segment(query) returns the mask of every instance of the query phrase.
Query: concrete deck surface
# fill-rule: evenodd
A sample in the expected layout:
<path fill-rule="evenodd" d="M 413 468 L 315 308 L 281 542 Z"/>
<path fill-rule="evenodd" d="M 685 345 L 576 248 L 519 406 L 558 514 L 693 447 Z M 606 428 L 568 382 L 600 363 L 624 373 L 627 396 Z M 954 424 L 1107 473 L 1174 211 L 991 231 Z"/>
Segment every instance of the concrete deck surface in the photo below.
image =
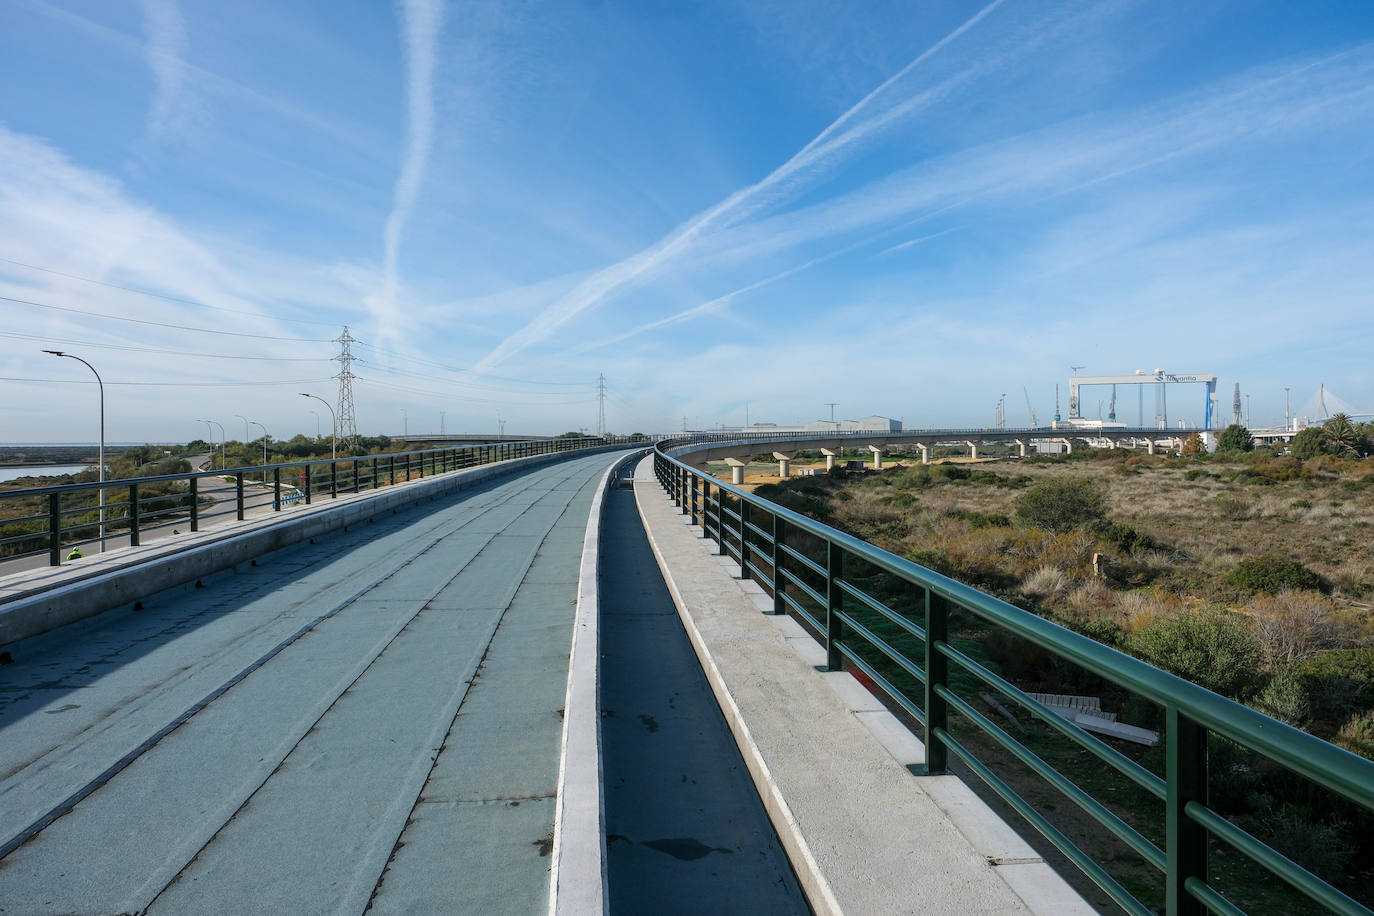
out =
<path fill-rule="evenodd" d="M 548 866 L 573 606 L 591 493 L 615 455 L 592 455 L 559 462 L 260 557 L 257 562 L 143 599 L 143 610 L 117 611 L 12 644 L 13 663 L 0 668 L 0 913 L 447 912 L 534 912 L 548 907 Z"/>

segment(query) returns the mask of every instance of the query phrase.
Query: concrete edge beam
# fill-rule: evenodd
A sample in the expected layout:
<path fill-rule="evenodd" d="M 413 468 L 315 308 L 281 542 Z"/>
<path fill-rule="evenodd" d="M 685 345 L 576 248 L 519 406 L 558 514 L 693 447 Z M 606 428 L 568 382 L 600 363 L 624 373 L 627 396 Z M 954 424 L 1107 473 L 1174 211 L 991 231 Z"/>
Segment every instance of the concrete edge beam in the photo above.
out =
<path fill-rule="evenodd" d="M 606 912 L 607 856 L 605 842 L 605 804 L 599 700 L 599 601 L 598 578 L 600 530 L 605 495 L 625 464 L 643 454 L 644 449 L 616 461 L 604 474 L 593 497 L 584 538 L 564 708 L 564 717 L 551 856 L 549 916 L 597 916 Z"/>
<path fill-rule="evenodd" d="M 138 561 L 24 594 L 0 604 L 0 647 L 127 605 L 148 595 L 228 569 L 262 555 L 424 500 L 440 497 L 498 478 L 550 463 L 623 448 L 619 445 L 597 448 L 537 455 L 466 469 L 374 491 L 362 497 L 324 506 L 307 514 L 253 521 L 213 532 L 222 535 L 190 546 L 172 546 L 164 550 L 132 548 L 140 552 Z"/>

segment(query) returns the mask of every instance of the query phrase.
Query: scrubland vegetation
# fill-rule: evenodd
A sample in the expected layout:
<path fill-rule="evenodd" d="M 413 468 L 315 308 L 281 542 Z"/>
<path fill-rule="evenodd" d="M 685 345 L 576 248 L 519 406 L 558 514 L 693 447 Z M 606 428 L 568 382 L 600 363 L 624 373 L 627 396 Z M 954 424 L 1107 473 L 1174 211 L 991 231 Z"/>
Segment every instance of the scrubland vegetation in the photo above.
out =
<path fill-rule="evenodd" d="M 1006 600 L 1374 760 L 1374 459 L 1362 459 L 1374 430 L 1349 423 L 1335 439 L 1315 431 L 1295 444 L 1302 457 L 1249 447 L 1249 434 L 1237 426 L 1222 442 L 1232 447 L 1211 456 L 1193 444 L 1182 457 L 1125 450 L 1080 451 L 1068 456 L 903 466 L 796 478 L 757 487 L 757 494 L 863 538 L 885 549 Z M 1213 741 L 1212 768 L 1220 777 L 1215 803 L 1249 829 L 1301 863 L 1361 894 L 1374 888 L 1369 815 L 1313 793 L 1306 781 L 1257 762 L 1229 742 Z M 1128 722 L 1158 728 L 1159 712 L 1021 642 L 1014 644 L 968 620 L 960 628 L 961 647 L 1026 690 L 1097 693 Z M 1251 867 L 1217 858 L 1236 895 L 1258 912 L 1295 905 L 1281 893 L 1270 894 Z M 1058 739 L 1035 737 L 1029 727 L 1020 737 L 1069 772 L 1075 764 Z M 1123 798 L 1121 813 L 1150 836 L 1154 831 L 1148 814 Z M 1150 898 L 1147 876 L 1123 864 L 1111 870 Z M 1157 772 L 1159 748 L 1129 752 Z M 1092 824 L 1068 829 L 1089 843 Z M 1090 765 L 1080 772 L 1080 785 L 1096 780 Z M 1105 782 L 1098 788 L 1109 797 L 1116 790 Z"/>

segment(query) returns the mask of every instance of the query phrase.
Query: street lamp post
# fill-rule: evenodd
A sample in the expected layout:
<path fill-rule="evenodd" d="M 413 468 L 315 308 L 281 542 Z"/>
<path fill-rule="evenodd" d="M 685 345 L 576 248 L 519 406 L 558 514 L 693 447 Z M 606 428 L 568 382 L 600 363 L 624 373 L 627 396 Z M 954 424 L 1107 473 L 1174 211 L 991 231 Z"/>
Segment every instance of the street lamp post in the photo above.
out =
<path fill-rule="evenodd" d="M 337 415 L 336 415 L 333 407 L 324 399 L 318 396 L 312 394 L 301 392 L 301 396 L 318 400 L 326 406 L 330 411 L 333 422 L 333 434 L 331 440 L 331 460 L 336 460 L 337 456 L 336 450 L 338 435 Z"/>
<path fill-rule="evenodd" d="M 220 428 L 221 438 L 220 448 L 221 454 L 221 469 L 224 469 L 226 465 L 225 452 L 225 447 L 227 436 L 223 425 L 217 421 L 207 420 L 206 423 L 212 423 Z"/>
<path fill-rule="evenodd" d="M 266 472 L 265 467 L 268 462 L 268 442 L 270 435 L 264 425 L 256 421 L 251 421 L 252 425 L 256 425 L 263 429 L 263 464 L 264 468 L 263 473 L 263 481 L 266 482 Z"/>
<path fill-rule="evenodd" d="M 84 359 L 61 351 L 43 350 L 43 352 L 59 357 L 72 358 L 84 364 L 95 374 L 99 389 L 100 423 L 100 437 L 98 449 L 98 480 L 101 485 L 98 491 L 99 517 L 99 552 L 105 552 L 105 507 L 106 503 L 104 483 L 105 477 L 104 445 L 105 439 L 105 423 L 103 381 L 94 367 Z"/>
<path fill-rule="evenodd" d="M 249 427 L 250 421 L 242 415 L 236 415 L 236 417 L 244 421 L 245 429 L 245 435 L 244 444 L 247 445 L 250 440 L 250 434 Z"/>
<path fill-rule="evenodd" d="M 205 422 L 207 425 L 207 430 L 209 434 L 210 460 L 211 467 L 213 470 L 213 458 L 214 446 L 212 421 L 205 419 L 201 419 L 196 422 Z"/>

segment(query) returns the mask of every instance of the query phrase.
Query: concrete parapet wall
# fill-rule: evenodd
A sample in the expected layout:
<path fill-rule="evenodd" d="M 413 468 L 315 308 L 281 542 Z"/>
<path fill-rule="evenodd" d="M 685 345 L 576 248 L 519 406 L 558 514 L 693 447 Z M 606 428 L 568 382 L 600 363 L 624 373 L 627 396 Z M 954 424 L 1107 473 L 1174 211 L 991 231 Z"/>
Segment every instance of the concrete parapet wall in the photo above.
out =
<path fill-rule="evenodd" d="M 0 646 L 115 609 L 162 590 L 192 582 L 204 576 L 230 568 L 270 552 L 429 499 L 436 499 L 494 479 L 562 460 L 625 448 L 616 445 L 515 459 L 421 479 L 324 502 L 182 538 L 173 544 L 165 542 L 92 556 L 82 566 L 11 575 L 0 601 Z"/>

